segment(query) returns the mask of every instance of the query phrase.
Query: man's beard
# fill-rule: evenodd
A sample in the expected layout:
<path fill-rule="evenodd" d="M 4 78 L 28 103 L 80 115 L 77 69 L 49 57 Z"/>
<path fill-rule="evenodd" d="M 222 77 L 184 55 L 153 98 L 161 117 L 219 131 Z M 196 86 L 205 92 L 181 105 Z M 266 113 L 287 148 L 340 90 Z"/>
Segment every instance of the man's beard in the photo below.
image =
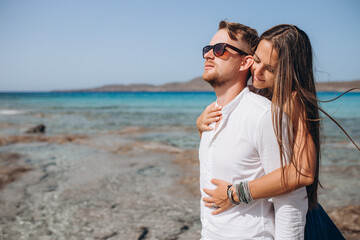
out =
<path fill-rule="evenodd" d="M 208 75 L 204 73 L 202 77 L 203 77 L 204 80 L 210 84 L 213 88 L 217 88 L 223 86 L 229 81 L 231 80 L 219 80 L 219 77 L 217 73 L 215 73 Z"/>

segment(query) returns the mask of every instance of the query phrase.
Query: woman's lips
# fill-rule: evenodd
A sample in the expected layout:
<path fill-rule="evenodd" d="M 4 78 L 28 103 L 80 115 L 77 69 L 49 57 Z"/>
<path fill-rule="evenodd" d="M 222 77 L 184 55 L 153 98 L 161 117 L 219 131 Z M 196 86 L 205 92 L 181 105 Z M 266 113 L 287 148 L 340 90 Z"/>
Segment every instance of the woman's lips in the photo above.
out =
<path fill-rule="evenodd" d="M 264 82 L 265 80 L 260 79 L 254 76 L 254 79 L 261 82 Z"/>

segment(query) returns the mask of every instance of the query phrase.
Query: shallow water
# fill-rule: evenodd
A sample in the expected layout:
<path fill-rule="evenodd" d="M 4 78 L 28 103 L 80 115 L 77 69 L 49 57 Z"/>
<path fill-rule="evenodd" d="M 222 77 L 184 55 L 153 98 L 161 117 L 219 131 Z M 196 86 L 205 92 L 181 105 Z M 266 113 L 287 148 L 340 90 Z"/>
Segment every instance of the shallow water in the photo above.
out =
<path fill-rule="evenodd" d="M 70 133 L 91 134 L 110 131 L 117 131 L 128 127 L 135 126 L 153 130 L 143 136 L 142 140 L 165 142 L 178 147 L 188 149 L 197 149 L 199 140 L 195 126 L 195 122 L 197 117 L 209 103 L 213 102 L 216 98 L 214 93 L 206 92 L 200 93 L 196 92 L 176 93 L 167 92 L 155 93 L 143 93 L 0 93 L 0 133 L 7 134 L 22 134 L 27 128 L 41 123 L 46 125 L 48 134 L 63 134 Z M 352 164 L 359 160 L 359 154 L 338 127 L 328 119 L 323 120 L 323 164 Z M 360 93 L 348 93 L 339 99 L 329 103 L 322 103 L 321 106 L 337 120 L 358 144 L 360 140 Z M 328 100 L 340 95 L 337 93 L 327 93 L 319 92 L 318 96 L 320 100 Z M 340 163 L 336 161 L 338 154 L 343 159 Z"/>

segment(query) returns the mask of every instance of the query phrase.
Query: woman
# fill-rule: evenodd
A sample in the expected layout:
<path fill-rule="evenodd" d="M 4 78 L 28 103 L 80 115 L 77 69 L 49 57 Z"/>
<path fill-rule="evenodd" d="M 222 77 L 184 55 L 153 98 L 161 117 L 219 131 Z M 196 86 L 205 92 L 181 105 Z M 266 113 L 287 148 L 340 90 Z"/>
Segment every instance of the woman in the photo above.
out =
<path fill-rule="evenodd" d="M 253 90 L 269 98 L 273 103 L 272 116 L 274 129 L 277 136 L 280 152 L 285 156 L 282 131 L 283 115 L 287 115 L 290 123 L 286 131 L 289 138 L 284 140 L 290 142 L 290 163 L 281 157 L 281 163 L 282 167 L 258 179 L 249 182 L 249 188 L 252 199 L 269 198 L 287 193 L 299 188 L 306 186 L 309 206 L 305 231 L 305 239 L 344 239 L 339 231 L 318 203 L 317 198 L 317 189 L 319 184 L 320 136 L 319 110 L 323 111 L 319 106 L 317 100 L 314 80 L 311 43 L 305 32 L 292 25 L 278 25 L 268 30 L 262 34 L 254 56 L 254 63 L 251 70 L 253 78 Z M 208 124 L 221 120 L 221 107 L 212 104 L 201 114 L 197 121 L 200 134 L 204 131 L 213 130 Z M 220 209 L 217 214 L 233 206 L 227 201 L 221 201 L 220 196 L 216 204 Z M 233 191 L 231 196 L 235 202 L 240 201 L 238 194 Z"/>

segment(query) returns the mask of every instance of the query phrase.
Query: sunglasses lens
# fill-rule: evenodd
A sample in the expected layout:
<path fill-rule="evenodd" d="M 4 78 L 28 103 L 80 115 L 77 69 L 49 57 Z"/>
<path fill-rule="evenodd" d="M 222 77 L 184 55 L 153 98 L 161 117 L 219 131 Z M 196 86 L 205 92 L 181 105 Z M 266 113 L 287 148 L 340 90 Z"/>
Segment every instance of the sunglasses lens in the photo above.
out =
<path fill-rule="evenodd" d="M 223 44 L 216 44 L 214 47 L 214 55 L 217 57 L 219 57 L 223 55 L 225 50 L 225 45 Z"/>
<path fill-rule="evenodd" d="M 203 57 L 204 57 L 206 53 L 210 51 L 212 48 L 212 47 L 208 45 L 207 47 L 206 45 L 203 49 Z"/>

